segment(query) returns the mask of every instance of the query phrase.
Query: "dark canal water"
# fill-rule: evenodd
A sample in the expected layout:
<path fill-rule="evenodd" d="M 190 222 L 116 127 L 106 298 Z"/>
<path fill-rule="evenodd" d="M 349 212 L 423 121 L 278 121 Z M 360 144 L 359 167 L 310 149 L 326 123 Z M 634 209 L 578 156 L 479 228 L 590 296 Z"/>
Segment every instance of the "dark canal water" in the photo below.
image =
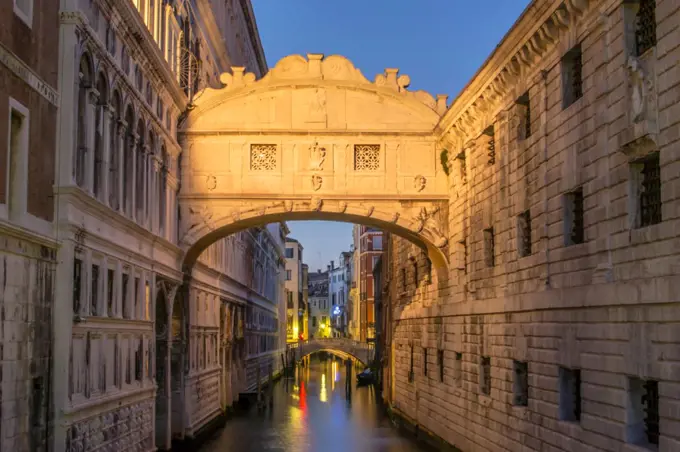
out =
<path fill-rule="evenodd" d="M 345 398 L 345 364 L 339 360 L 321 360 L 313 356 L 309 365 L 294 378 L 282 379 L 273 386 L 273 407 L 260 412 L 254 408 L 244 414 L 236 416 L 229 420 L 224 429 L 219 432 L 201 448 L 201 452 L 405 452 L 430 450 L 409 437 L 401 435 L 393 426 L 378 403 L 378 396 L 372 386 L 358 388 L 353 374 L 351 403 Z"/>

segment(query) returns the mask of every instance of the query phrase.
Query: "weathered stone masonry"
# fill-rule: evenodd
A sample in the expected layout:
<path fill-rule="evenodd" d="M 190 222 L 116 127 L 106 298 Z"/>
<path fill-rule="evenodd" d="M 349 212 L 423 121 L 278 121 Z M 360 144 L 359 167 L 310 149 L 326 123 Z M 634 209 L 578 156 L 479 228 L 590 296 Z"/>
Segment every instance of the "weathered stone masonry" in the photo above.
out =
<path fill-rule="evenodd" d="M 392 326 L 396 385 L 384 394 L 403 417 L 465 451 L 537 450 L 564 451 L 627 450 L 680 450 L 678 430 L 680 399 L 680 257 L 680 190 L 680 163 L 678 82 L 680 3 L 670 0 L 652 2 L 588 1 L 534 1 L 470 85 L 453 104 L 441 123 L 449 156 L 450 199 L 449 286 L 424 297 L 422 279 L 416 292 L 409 256 L 417 247 L 393 237 L 388 288 L 395 320 Z"/>

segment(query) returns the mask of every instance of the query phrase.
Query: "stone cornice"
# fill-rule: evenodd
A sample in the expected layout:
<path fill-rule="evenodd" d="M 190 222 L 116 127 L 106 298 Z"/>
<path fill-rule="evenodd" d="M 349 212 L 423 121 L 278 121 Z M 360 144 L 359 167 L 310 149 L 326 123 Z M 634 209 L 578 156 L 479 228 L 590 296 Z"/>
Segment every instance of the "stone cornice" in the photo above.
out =
<path fill-rule="evenodd" d="M 518 80 L 531 73 L 544 55 L 552 49 L 557 42 L 561 31 L 568 28 L 581 17 L 590 4 L 598 0 L 533 0 L 494 51 L 455 100 L 436 128 L 439 135 L 444 135 L 456 130 L 456 135 L 471 137 L 477 134 L 486 124 L 480 124 L 485 120 L 493 120 L 489 115 L 494 115 L 507 99 L 511 95 Z"/>
<path fill-rule="evenodd" d="M 48 237 L 18 225 L 14 224 L 3 219 L 0 219 L 0 236 L 8 236 L 53 249 L 57 249 L 59 246 L 59 242 L 52 237 Z"/>

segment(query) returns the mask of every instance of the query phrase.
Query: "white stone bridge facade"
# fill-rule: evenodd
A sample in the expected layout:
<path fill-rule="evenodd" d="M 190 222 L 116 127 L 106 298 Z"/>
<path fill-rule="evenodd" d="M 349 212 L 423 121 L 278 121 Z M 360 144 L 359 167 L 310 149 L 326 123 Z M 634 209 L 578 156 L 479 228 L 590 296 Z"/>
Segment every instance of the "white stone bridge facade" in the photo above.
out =
<path fill-rule="evenodd" d="M 349 358 L 353 358 L 368 366 L 373 361 L 375 354 L 375 349 L 373 344 L 365 343 L 348 339 L 328 338 L 330 339 L 314 339 L 288 344 L 288 348 L 295 350 L 294 357 L 296 361 L 301 359 L 309 355 L 319 352 L 326 352 L 334 354 L 345 359 Z"/>

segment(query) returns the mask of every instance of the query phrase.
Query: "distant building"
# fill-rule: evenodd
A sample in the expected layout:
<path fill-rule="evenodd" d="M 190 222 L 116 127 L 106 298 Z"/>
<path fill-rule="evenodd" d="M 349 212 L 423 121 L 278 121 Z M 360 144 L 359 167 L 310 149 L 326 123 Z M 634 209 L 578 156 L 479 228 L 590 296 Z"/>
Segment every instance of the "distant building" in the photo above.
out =
<path fill-rule="evenodd" d="M 287 342 L 297 342 L 302 335 L 304 338 L 305 328 L 303 321 L 304 317 L 303 282 L 303 266 L 302 262 L 303 254 L 303 247 L 298 241 L 293 238 L 286 238 L 285 251 L 286 264 L 285 267 L 285 279 L 286 301 L 287 310 L 286 314 L 287 320 Z"/>
<path fill-rule="evenodd" d="M 329 271 L 323 272 L 319 270 L 316 272 L 309 274 L 308 280 L 309 302 L 309 331 L 310 337 L 331 337 L 331 313 L 329 299 Z"/>
<path fill-rule="evenodd" d="M 358 266 L 356 280 L 359 291 L 359 302 L 358 311 L 359 321 L 358 339 L 362 341 L 372 340 L 375 336 L 374 286 L 373 281 L 373 270 L 382 252 L 382 245 L 383 233 L 379 229 L 361 225 L 355 225 L 353 233 L 354 237 L 355 253 L 358 253 Z M 355 315 L 358 308 L 354 307 Z"/>
<path fill-rule="evenodd" d="M 339 335 L 344 336 L 348 334 L 348 311 L 349 290 L 351 283 L 351 263 L 352 253 L 348 252 L 341 252 L 338 262 L 338 266 L 335 266 L 335 261 L 331 261 L 329 269 L 329 294 L 332 326 Z"/>

